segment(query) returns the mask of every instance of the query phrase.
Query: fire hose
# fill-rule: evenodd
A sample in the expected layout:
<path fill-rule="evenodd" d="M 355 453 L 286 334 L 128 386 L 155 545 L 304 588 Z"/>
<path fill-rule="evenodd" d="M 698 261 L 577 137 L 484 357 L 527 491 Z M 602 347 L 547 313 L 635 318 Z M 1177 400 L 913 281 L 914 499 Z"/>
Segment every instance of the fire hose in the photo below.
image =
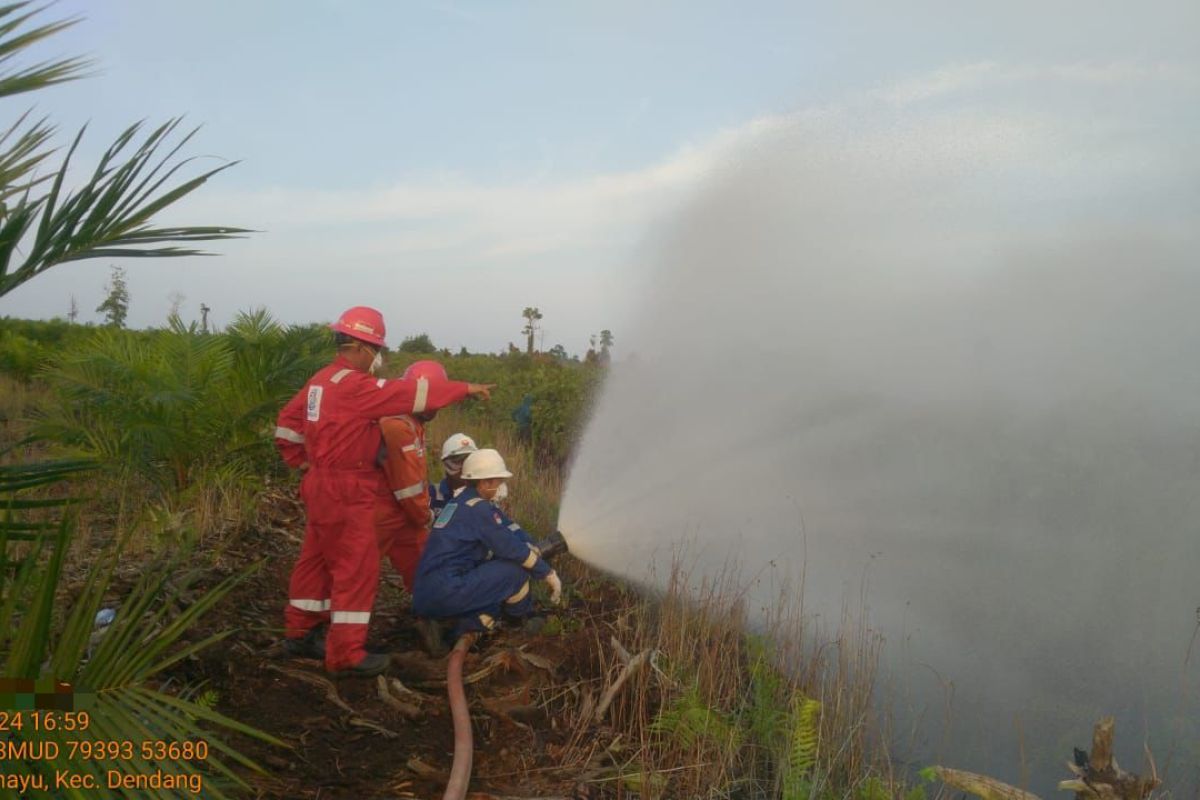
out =
<path fill-rule="evenodd" d="M 453 723 L 454 739 L 454 750 L 451 770 L 442 800 L 464 800 L 469 785 L 473 761 L 473 737 L 469 710 L 463 683 L 463 668 L 466 654 L 479 635 L 476 633 L 468 633 L 459 637 L 450 653 L 447 670 L 447 688 Z M 556 531 L 538 545 L 541 557 L 546 560 L 569 550 L 561 532 Z"/>

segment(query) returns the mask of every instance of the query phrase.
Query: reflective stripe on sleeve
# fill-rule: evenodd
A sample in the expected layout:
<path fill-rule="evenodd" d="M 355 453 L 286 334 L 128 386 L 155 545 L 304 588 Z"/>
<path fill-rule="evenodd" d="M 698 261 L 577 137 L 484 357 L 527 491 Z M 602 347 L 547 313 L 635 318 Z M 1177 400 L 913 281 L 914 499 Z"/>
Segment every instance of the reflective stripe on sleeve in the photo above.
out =
<path fill-rule="evenodd" d="M 428 378 L 421 377 L 416 380 L 416 391 L 413 406 L 413 413 L 421 413 L 425 411 L 428 398 L 429 385 Z"/>
<path fill-rule="evenodd" d="M 376 383 L 377 387 L 381 389 L 383 388 L 386 382 L 386 379 L 381 378 L 376 381 Z"/>
<path fill-rule="evenodd" d="M 365 625 L 369 623 L 371 616 L 371 612 L 367 611 L 333 611 L 331 622 L 337 624 L 361 624 Z"/>
<path fill-rule="evenodd" d="M 280 426 L 275 428 L 275 438 L 298 444 L 305 444 L 305 438 L 303 434 L 289 428 Z"/>
<path fill-rule="evenodd" d="M 532 569 L 536 564 L 539 557 L 537 553 L 532 550 L 531 549 L 528 556 L 521 565 L 526 569 Z"/>
<path fill-rule="evenodd" d="M 507 526 L 508 530 L 515 532 L 516 531 L 520 530 L 520 525 L 514 522 Z"/>
<path fill-rule="evenodd" d="M 337 384 L 353 371 L 347 367 L 333 374 L 330 379 L 331 383 Z"/>
<path fill-rule="evenodd" d="M 418 483 L 394 491 L 393 494 L 396 500 L 402 500 L 419 496 L 425 494 L 425 488 L 423 483 Z"/>
<path fill-rule="evenodd" d="M 299 609 L 312 612 L 320 612 L 329 610 L 331 606 L 331 600 L 303 599 L 290 599 L 290 605 Z"/>
<path fill-rule="evenodd" d="M 400 451 L 405 452 L 411 452 L 416 451 L 420 448 L 415 444 L 403 445 Z"/>
<path fill-rule="evenodd" d="M 514 604 L 524 599 L 529 593 L 530 589 L 530 585 L 528 581 L 526 581 L 518 592 L 507 598 L 505 602 L 509 604 Z"/>

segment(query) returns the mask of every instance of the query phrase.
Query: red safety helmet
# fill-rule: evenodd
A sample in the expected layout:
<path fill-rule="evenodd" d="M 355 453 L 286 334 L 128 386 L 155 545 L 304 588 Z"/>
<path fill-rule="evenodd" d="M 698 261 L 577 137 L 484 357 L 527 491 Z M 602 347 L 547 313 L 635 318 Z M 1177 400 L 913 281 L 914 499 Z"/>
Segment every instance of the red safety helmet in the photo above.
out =
<path fill-rule="evenodd" d="M 402 380 L 415 380 L 423 377 L 431 383 L 440 383 L 448 381 L 448 376 L 444 367 L 439 362 L 432 360 L 419 360 L 409 365 L 401 376 Z"/>
<path fill-rule="evenodd" d="M 345 311 L 336 322 L 328 327 L 335 332 L 342 333 L 359 340 L 380 347 L 385 345 L 386 330 L 382 314 L 378 310 L 363 306 L 356 306 Z"/>

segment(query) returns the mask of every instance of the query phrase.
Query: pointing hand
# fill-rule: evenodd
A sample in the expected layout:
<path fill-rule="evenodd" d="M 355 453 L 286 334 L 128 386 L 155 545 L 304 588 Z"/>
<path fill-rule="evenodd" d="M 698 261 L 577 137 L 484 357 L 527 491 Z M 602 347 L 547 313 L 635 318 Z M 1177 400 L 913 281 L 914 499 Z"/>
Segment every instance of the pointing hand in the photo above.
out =
<path fill-rule="evenodd" d="M 467 391 L 469 396 L 479 399 L 490 400 L 490 392 L 497 384 L 481 384 L 469 383 Z"/>

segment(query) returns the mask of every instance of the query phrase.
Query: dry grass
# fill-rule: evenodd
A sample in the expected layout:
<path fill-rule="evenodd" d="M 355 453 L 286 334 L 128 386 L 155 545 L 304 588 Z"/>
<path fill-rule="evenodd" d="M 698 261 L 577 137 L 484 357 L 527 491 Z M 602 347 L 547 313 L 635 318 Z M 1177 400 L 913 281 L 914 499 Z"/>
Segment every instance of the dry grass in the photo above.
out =
<path fill-rule="evenodd" d="M 440 481 L 443 476 L 439 458 L 442 443 L 452 434 L 462 432 L 474 438 L 480 448 L 494 448 L 500 452 L 514 477 L 508 481 L 509 496 L 504 504 L 509 515 L 536 537 L 543 537 L 554 531 L 557 524 L 559 503 L 564 486 L 563 476 L 557 468 L 539 461 L 529 447 L 520 442 L 511 427 L 497 428 L 482 427 L 477 423 L 469 422 L 462 412 L 452 407 L 441 411 L 427 427 L 427 449 L 431 466 L 431 480 Z"/>
<path fill-rule="evenodd" d="M 575 761 L 588 761 L 595 781 L 622 796 L 712 798 L 740 797 L 835 798 L 864 796 L 861 785 L 871 775 L 887 794 L 898 790 L 884 752 L 871 737 L 877 727 L 871 703 L 880 639 L 847 614 L 834 634 L 817 632 L 790 597 L 784 597 L 761 626 L 751 627 L 746 612 L 746 587 L 735 568 L 694 580 L 677 562 L 662 596 L 635 601 L 608 625 L 614 642 L 597 642 L 603 686 L 611 686 L 626 669 L 630 654 L 647 653 L 645 665 L 632 673 L 603 720 L 574 713 L 573 745 L 589 751 L 587 759 L 574 752 Z M 821 703 L 811 734 L 811 754 L 797 753 L 796 738 L 803 735 L 798 702 L 804 698 Z"/>
<path fill-rule="evenodd" d="M 847 606 L 832 629 L 817 624 L 803 609 L 803 585 L 784 586 L 771 606 L 757 609 L 752 624 L 746 600 L 750 584 L 734 564 L 717 575 L 692 574 L 679 556 L 663 592 L 653 597 L 608 585 L 608 596 L 618 598 L 604 620 L 594 622 L 596 663 L 584 666 L 572 687 L 546 697 L 546 707 L 569 727 L 570 740 L 558 753 L 563 771 L 579 775 L 600 796 L 656 798 L 804 798 L 869 800 L 903 794 L 904 780 L 888 762 L 873 694 L 882 639 L 866 627 L 862 613 Z M 499 449 L 515 476 L 510 482 L 509 513 L 527 529 L 541 535 L 554 529 L 565 480 L 555 467 L 540 463 L 509 429 L 479 429 L 453 408 L 442 411 L 428 427 L 428 446 L 434 477 L 441 478 L 437 456 L 444 438 L 460 430 L 472 436 L 480 446 Z M 816 700 L 821 711 L 816 715 L 811 766 L 795 762 L 798 699 Z M 601 580 L 572 558 L 555 565 L 570 579 L 569 591 L 593 593 Z M 628 673 L 602 718 L 596 708 L 623 673 Z"/>
<path fill-rule="evenodd" d="M 38 383 L 28 383 L 0 373 L 0 450 L 4 450 L 15 445 L 27 436 L 30 427 L 29 418 L 36 408 L 47 403 L 51 395 L 50 390 Z M 19 460 L 38 455 L 42 449 L 36 446 L 24 446 L 4 455 L 7 460 Z"/>

